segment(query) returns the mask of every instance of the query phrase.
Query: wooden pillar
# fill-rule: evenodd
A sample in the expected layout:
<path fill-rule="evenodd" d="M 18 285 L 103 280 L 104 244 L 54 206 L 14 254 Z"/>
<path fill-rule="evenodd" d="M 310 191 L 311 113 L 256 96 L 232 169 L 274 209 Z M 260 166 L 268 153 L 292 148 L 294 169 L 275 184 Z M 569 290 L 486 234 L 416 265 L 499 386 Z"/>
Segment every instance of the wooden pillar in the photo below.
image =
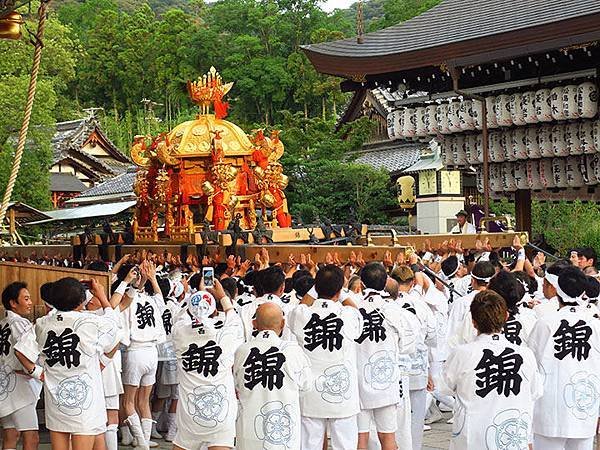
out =
<path fill-rule="evenodd" d="M 515 202 L 516 224 L 516 231 L 523 231 L 528 232 L 531 239 L 531 233 L 532 229 L 531 224 L 531 190 L 517 190 L 515 193 Z"/>

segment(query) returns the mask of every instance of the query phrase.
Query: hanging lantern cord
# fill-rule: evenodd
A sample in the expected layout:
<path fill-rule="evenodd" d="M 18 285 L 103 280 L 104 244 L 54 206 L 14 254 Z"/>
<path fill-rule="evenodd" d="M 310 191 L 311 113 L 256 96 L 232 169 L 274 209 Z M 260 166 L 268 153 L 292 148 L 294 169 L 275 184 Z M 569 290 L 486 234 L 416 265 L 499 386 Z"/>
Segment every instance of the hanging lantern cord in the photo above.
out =
<path fill-rule="evenodd" d="M 17 147 L 12 166 L 10 176 L 2 202 L 0 209 L 0 223 L 3 226 L 9 204 L 20 167 L 29 127 L 33 105 L 35 97 L 43 44 L 42 40 L 47 17 L 47 11 L 49 0 L 42 0 L 38 12 L 38 27 L 34 44 L 35 45 L 33 62 L 24 115 L 19 135 Z"/>

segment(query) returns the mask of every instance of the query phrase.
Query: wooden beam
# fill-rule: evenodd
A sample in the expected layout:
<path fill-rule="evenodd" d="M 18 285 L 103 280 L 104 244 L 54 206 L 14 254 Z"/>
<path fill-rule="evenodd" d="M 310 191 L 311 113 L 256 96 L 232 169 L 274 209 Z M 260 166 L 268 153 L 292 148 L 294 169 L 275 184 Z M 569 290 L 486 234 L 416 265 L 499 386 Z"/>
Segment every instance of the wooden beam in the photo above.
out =
<path fill-rule="evenodd" d="M 452 239 L 456 241 L 460 240 L 463 249 L 475 249 L 478 240 L 483 242 L 488 238 L 490 245 L 494 248 L 510 247 L 516 234 L 520 238 L 523 244 L 529 241 L 529 234 L 526 232 L 512 232 L 494 233 L 462 234 L 441 234 L 419 235 L 400 235 L 396 236 L 397 245 L 414 247 L 417 251 L 421 251 L 424 245 L 428 243 L 433 248 L 437 248 L 445 241 Z M 376 246 L 389 246 L 392 242 L 391 236 L 371 236 L 372 244 Z"/>
<path fill-rule="evenodd" d="M 527 233 L 531 234 L 532 227 L 531 216 L 531 190 L 517 190 L 515 193 L 515 203 L 516 225 L 517 229 L 526 231 Z"/>
<path fill-rule="evenodd" d="M 294 245 L 260 246 L 249 245 L 243 247 L 246 259 L 253 260 L 256 254 L 260 252 L 262 248 L 266 248 L 269 252 L 270 262 L 287 262 L 290 255 L 295 257 L 296 262 L 298 262 L 301 254 L 309 254 L 314 262 L 324 262 L 328 253 L 332 255 L 338 254 L 340 261 L 345 262 L 349 259 L 351 253 L 353 252 L 357 255 L 361 252 L 365 261 L 376 260 L 382 260 L 386 252 L 391 251 L 393 260 L 401 253 L 408 255 L 413 252 L 412 247 L 402 246 L 393 247 L 383 246 L 362 246 Z"/>

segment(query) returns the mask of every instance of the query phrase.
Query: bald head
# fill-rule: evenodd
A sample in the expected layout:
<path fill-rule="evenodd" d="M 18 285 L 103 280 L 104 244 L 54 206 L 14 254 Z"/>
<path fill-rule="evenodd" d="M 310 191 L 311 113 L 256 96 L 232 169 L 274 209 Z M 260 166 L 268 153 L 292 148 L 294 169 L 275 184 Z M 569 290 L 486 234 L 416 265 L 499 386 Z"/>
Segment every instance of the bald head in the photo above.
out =
<path fill-rule="evenodd" d="M 256 313 L 256 317 L 253 321 L 254 326 L 258 331 L 270 330 L 275 331 L 279 336 L 281 333 L 285 323 L 282 310 L 278 305 L 272 302 L 267 302 L 258 306 Z"/>
<path fill-rule="evenodd" d="M 399 286 L 397 281 L 390 277 L 388 277 L 386 283 L 385 288 L 385 292 L 387 292 L 394 300 L 398 297 L 399 291 Z"/>

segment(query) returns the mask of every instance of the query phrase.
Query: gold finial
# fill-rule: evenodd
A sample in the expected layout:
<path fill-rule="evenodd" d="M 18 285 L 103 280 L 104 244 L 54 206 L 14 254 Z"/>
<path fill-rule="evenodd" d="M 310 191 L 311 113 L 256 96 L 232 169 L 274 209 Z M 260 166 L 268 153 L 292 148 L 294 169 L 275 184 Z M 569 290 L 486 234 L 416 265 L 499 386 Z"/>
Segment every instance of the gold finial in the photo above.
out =
<path fill-rule="evenodd" d="M 222 112 L 216 110 L 223 108 L 226 104 L 222 102 L 222 98 L 226 95 L 233 86 L 233 82 L 223 84 L 221 76 L 213 66 L 210 70 L 196 81 L 188 81 L 187 85 L 189 94 L 193 102 L 200 106 L 201 110 L 201 114 L 209 114 L 211 104 L 213 102 L 217 115 L 222 115 Z M 226 116 L 226 107 L 225 114 Z"/>
<path fill-rule="evenodd" d="M 357 43 L 361 45 L 364 41 L 364 23 L 363 8 L 363 4 L 362 0 L 359 0 L 357 7 L 357 16 L 356 20 L 357 34 Z"/>

